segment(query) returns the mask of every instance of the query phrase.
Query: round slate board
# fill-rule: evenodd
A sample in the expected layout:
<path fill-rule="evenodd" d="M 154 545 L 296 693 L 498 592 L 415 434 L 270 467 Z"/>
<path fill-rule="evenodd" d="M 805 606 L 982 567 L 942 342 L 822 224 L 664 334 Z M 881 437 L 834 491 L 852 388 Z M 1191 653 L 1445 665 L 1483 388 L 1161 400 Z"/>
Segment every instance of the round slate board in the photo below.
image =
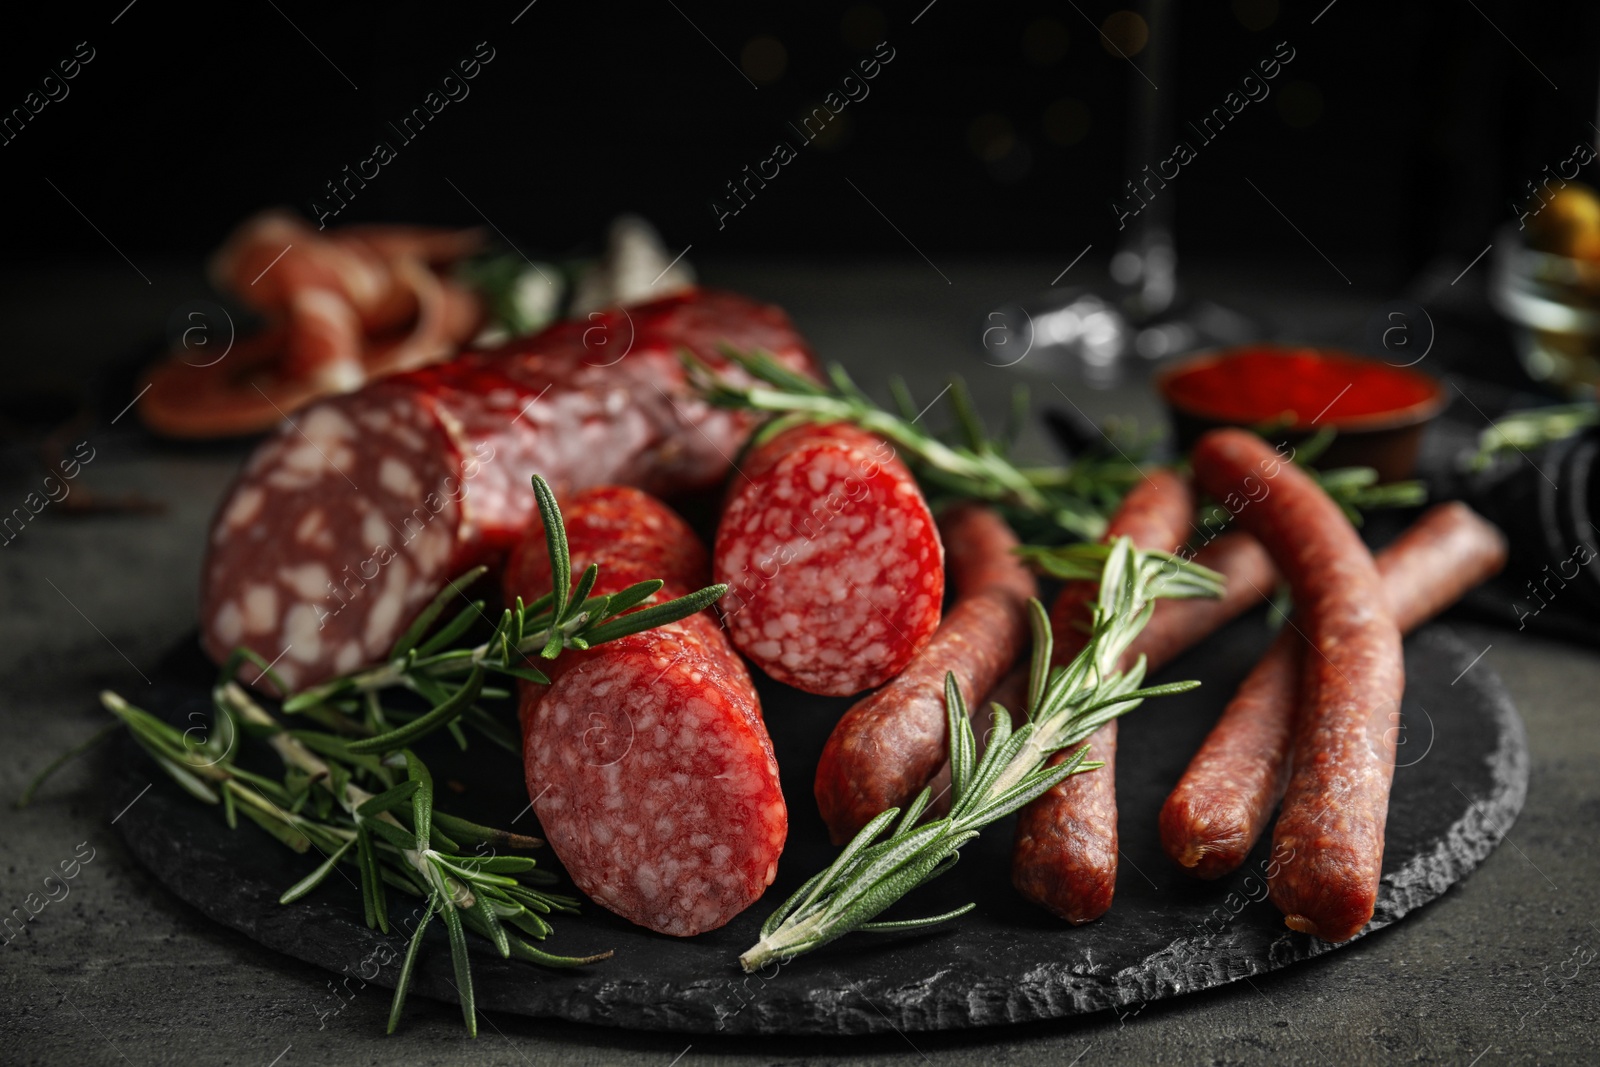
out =
<path fill-rule="evenodd" d="M 485 941 L 473 944 L 477 1004 L 486 1009 L 640 1029 L 704 1033 L 833 1034 L 961 1028 L 1048 1018 L 1112 1008 L 1131 1012 L 1150 1000 L 1225 984 L 1335 949 L 1287 929 L 1263 895 L 1261 876 L 1271 847 L 1265 842 L 1237 874 L 1210 884 L 1186 878 L 1161 854 L 1155 824 L 1160 805 L 1220 709 L 1270 639 L 1264 621 L 1247 618 L 1160 673 L 1157 680 L 1199 678 L 1205 685 L 1186 695 L 1151 700 L 1124 721 L 1118 771 L 1122 854 L 1115 908 L 1099 922 L 1071 929 L 1019 900 L 1008 883 L 1011 825 L 996 824 L 965 849 L 958 871 L 918 891 L 887 918 L 937 913 L 974 899 L 977 911 L 946 927 L 895 936 L 857 934 L 761 975 L 742 975 L 735 962 L 769 911 L 833 856 L 811 797 L 811 774 L 830 727 L 849 702 L 812 697 L 762 679 L 760 684 L 791 807 L 790 837 L 775 884 L 764 899 L 724 928 L 687 940 L 652 934 L 589 904 L 580 916 L 558 916 L 547 949 L 572 955 L 613 948 L 612 960 L 568 972 L 501 960 Z M 1381 896 L 1370 932 L 1436 898 L 1481 862 L 1516 818 L 1526 793 L 1528 762 L 1523 725 L 1497 677 L 1446 627 L 1434 625 L 1406 641 L 1405 725 L 1391 805 Z M 358 893 L 336 875 L 298 905 L 279 906 L 276 897 L 313 867 L 315 858 L 294 857 L 251 823 L 229 832 L 219 812 L 193 802 L 125 739 L 110 802 L 117 812 L 154 784 L 117 822 L 134 852 L 171 890 L 212 918 L 272 948 L 342 975 L 352 992 L 364 981 L 392 988 L 405 942 L 364 927 Z M 527 832 L 533 829 L 518 763 L 481 741 L 463 755 L 445 735 L 423 745 L 442 795 L 464 782 L 459 812 Z M 189 643 L 170 657 L 146 706 L 176 722 L 203 723 L 213 669 Z M 436 927 L 425 947 L 413 993 L 455 1000 L 448 945 Z M 403 922 L 416 902 L 391 892 L 391 916 Z"/>

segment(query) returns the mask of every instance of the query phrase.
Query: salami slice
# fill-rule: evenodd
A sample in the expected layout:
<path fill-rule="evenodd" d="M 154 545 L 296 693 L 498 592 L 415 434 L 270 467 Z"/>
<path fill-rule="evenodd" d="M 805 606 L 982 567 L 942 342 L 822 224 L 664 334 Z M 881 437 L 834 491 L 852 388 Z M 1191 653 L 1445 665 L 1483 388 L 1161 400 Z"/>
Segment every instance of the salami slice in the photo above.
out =
<path fill-rule="evenodd" d="M 814 785 L 818 806 L 836 844 L 845 843 L 879 812 L 905 804 L 919 792 L 948 756 L 945 677 L 951 671 L 969 708 L 990 691 L 1025 647 L 1028 638 L 1027 601 L 1038 594 L 1033 577 L 1013 551 L 1020 543 L 1001 517 L 988 508 L 963 504 L 944 514 L 939 522 L 957 600 L 930 641 L 897 677 L 853 706 L 835 727 L 819 761 Z"/>
<path fill-rule="evenodd" d="M 775 758 L 749 674 L 709 611 L 581 653 L 566 653 L 545 668 L 552 685 L 521 684 L 525 769 L 532 804 L 549 843 L 578 887 L 593 900 L 634 923 L 662 933 L 684 937 L 720 927 L 759 897 L 774 878 L 788 827 Z M 579 493 L 562 503 L 574 576 L 591 563 L 600 565 L 595 594 L 610 593 L 652 576 L 667 581 L 658 598 L 677 597 L 708 584 L 705 551 L 683 520 L 658 501 L 636 489 L 605 487 Z M 506 567 L 506 596 L 532 599 L 549 591 L 549 561 L 542 528 L 536 521 Z"/>
<path fill-rule="evenodd" d="M 1292 729 L 1306 641 L 1297 627 L 1287 625 L 1232 698 L 1164 805 L 1159 818 L 1163 847 L 1173 860 L 1199 878 L 1216 878 L 1238 868 L 1254 847 L 1282 793 L 1289 777 Z M 1455 501 L 1432 508 L 1375 558 L 1390 609 L 1403 633 L 1417 627 L 1502 568 L 1508 555 L 1505 539 L 1498 529 L 1463 504 Z"/>
<path fill-rule="evenodd" d="M 879 685 L 898 674 L 931 639 L 939 621 L 944 585 L 943 551 L 931 513 L 913 477 L 887 441 L 847 424 L 802 424 L 757 445 L 743 461 L 719 525 L 713 557 L 715 579 L 731 587 L 723 602 L 724 619 L 737 648 L 774 678 L 811 693 L 844 697 Z"/>
<path fill-rule="evenodd" d="M 1268 893 L 1291 929 L 1337 943 L 1354 937 L 1372 916 L 1377 897 L 1396 738 L 1391 717 L 1399 712 L 1404 672 L 1399 628 L 1389 611 L 1373 557 L 1338 507 L 1308 475 L 1291 465 L 1260 438 L 1243 430 L 1215 430 L 1200 438 L 1191 454 L 1196 480 L 1235 514 L 1235 520 L 1262 542 L 1290 584 L 1302 628 L 1315 651 L 1306 657 L 1304 717 L 1296 732 L 1292 773 L 1274 835 L 1274 853 L 1293 856 L 1269 880 Z"/>
<path fill-rule="evenodd" d="M 1114 893 L 1119 852 L 1115 790 L 1116 723 L 1114 719 L 1089 736 L 1090 758 L 1105 763 L 1099 770 L 1071 776 L 1020 811 L 1014 847 L 1011 879 L 1020 893 L 1069 922 L 1077 925 L 1098 918 L 1110 907 Z M 1140 549 L 1172 551 L 1184 542 L 1196 502 L 1186 480 L 1169 470 L 1152 471 L 1127 497 L 1108 525 L 1105 541 L 1127 535 Z M 1068 582 L 1051 610 L 1055 662 L 1067 663 L 1084 647 L 1090 606 L 1098 593 L 1096 582 Z M 1052 759 L 1056 764 L 1070 755 L 1064 751 Z"/>
<path fill-rule="evenodd" d="M 201 623 L 203 647 L 219 662 L 241 645 L 269 660 L 291 689 L 310 685 L 380 660 L 417 611 L 449 580 L 477 563 L 498 564 L 537 512 L 530 477 L 540 472 L 559 493 L 607 483 L 630 484 L 658 494 L 707 487 L 720 482 L 755 423 L 749 415 L 712 408 L 694 395 L 678 358 L 685 347 L 728 374 L 740 373 L 720 356 L 720 344 L 768 350 L 796 370 L 811 371 L 811 356 L 780 310 L 728 294 L 697 292 L 557 325 L 537 336 L 391 378 L 299 411 L 252 454 L 214 519 L 202 576 Z"/>

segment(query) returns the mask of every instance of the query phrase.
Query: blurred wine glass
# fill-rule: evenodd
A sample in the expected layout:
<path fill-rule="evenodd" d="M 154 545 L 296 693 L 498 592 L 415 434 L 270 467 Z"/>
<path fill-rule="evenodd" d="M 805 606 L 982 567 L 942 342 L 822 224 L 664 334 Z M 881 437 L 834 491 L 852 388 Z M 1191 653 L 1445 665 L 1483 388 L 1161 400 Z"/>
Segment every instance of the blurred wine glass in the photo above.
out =
<path fill-rule="evenodd" d="M 1259 327 L 1245 316 L 1213 302 L 1185 297 L 1179 284 L 1172 229 L 1177 183 L 1171 183 L 1149 199 L 1123 230 L 1110 264 L 1112 286 L 1052 289 L 1036 297 L 1010 303 L 988 313 L 982 338 L 988 364 L 1004 367 L 1018 366 L 1027 355 L 1034 370 L 1070 370 L 1091 387 L 1108 388 L 1145 372 L 1165 358 L 1202 347 L 1241 343 L 1258 337 Z M 1172 51 L 1176 36 L 1174 0 L 1141 0 L 1139 10 L 1148 30 L 1143 69 L 1131 59 L 1130 131 L 1127 172 L 1135 176 L 1174 143 L 1172 103 L 1175 96 Z M 1135 186 L 1129 177 L 1123 187 L 1131 192 Z"/>

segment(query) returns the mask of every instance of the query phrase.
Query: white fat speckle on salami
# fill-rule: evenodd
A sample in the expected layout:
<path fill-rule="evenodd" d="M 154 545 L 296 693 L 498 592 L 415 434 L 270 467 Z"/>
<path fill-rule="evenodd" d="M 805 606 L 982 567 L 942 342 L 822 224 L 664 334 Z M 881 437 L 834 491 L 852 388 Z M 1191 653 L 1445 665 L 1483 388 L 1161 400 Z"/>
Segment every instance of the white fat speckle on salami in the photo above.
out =
<path fill-rule="evenodd" d="M 408 464 L 392 456 L 387 456 L 380 462 L 378 479 L 381 486 L 397 496 L 407 499 L 416 499 L 423 495 L 421 484 Z"/>
<path fill-rule="evenodd" d="M 285 616 L 283 638 L 287 657 L 301 663 L 315 663 L 322 652 L 316 609 L 308 603 L 300 603 L 293 606 Z"/>
<path fill-rule="evenodd" d="M 249 485 L 236 494 L 223 514 L 219 525 L 224 530 L 231 530 L 254 521 L 259 514 L 266 497 L 266 492 L 261 486 Z"/>
<path fill-rule="evenodd" d="M 932 517 L 911 475 L 885 441 L 851 427 L 834 425 L 794 427 L 757 447 L 746 464 L 747 479 L 735 488 L 719 527 L 714 558 L 715 579 L 732 587 L 722 606 L 733 642 L 775 678 L 812 693 L 846 695 L 877 686 L 898 673 L 930 639 L 938 623 L 944 584 L 943 553 Z"/>
<path fill-rule="evenodd" d="M 352 640 L 345 643 L 336 656 L 334 661 L 335 669 L 341 673 L 347 673 L 355 671 L 366 660 L 359 642 Z"/>
<path fill-rule="evenodd" d="M 244 624 L 243 615 L 237 603 L 229 600 L 219 608 L 212 622 L 211 628 L 220 640 L 230 647 L 237 644 L 244 637 Z"/>
<path fill-rule="evenodd" d="M 252 633 L 267 633 L 275 626 L 277 619 L 278 600 L 276 591 L 272 585 L 252 585 L 246 591 L 243 597 L 244 621 L 246 630 Z"/>
<path fill-rule="evenodd" d="M 780 311 L 730 295 L 699 292 L 553 327 L 540 335 L 373 383 L 362 390 L 303 408 L 256 449 L 218 511 L 202 576 L 202 641 L 208 653 L 220 662 L 242 643 L 271 662 L 289 645 L 289 613 L 303 604 L 315 620 L 316 642 L 305 642 L 278 667 L 289 685 L 310 685 L 356 668 L 383 654 L 418 611 L 446 582 L 476 564 L 498 565 L 537 512 L 529 478 L 542 473 L 560 492 L 616 482 L 663 493 L 708 487 L 721 479 L 755 423 L 747 414 L 713 409 L 694 399 L 678 357 L 685 346 L 719 367 L 727 367 L 718 345 L 770 351 L 794 370 L 813 372 L 813 359 Z M 585 339 L 597 327 L 612 332 L 627 355 L 612 366 L 593 366 Z M 244 600 L 251 587 L 267 587 L 276 601 L 270 625 L 258 628 L 264 594 L 257 594 L 255 614 Z M 311 590 L 312 564 L 329 575 L 320 590 Z M 310 632 L 300 612 L 296 632 Z"/>
<path fill-rule="evenodd" d="M 361 532 L 365 544 L 375 550 L 378 546 L 386 544 L 391 538 L 391 528 L 382 515 L 376 511 L 368 511 L 361 520 Z"/>

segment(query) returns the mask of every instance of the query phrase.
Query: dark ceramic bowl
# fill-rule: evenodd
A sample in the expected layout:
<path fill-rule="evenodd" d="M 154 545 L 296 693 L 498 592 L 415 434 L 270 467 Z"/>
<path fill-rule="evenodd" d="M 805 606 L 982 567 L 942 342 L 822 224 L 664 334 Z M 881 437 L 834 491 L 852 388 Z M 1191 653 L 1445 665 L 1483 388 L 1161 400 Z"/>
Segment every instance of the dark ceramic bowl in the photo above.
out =
<path fill-rule="evenodd" d="M 1179 449 L 1186 453 L 1203 433 L 1226 426 L 1253 429 L 1272 443 L 1297 444 L 1326 427 L 1337 431 L 1333 442 L 1314 464 L 1321 469 L 1356 466 L 1373 467 L 1383 483 L 1405 479 L 1413 472 L 1424 428 L 1447 406 L 1446 390 L 1438 380 L 1415 370 L 1333 349 L 1267 344 L 1254 344 L 1197 354 L 1172 364 L 1156 375 L 1155 384 L 1166 405 Z M 1319 410 L 1298 410 L 1291 396 L 1315 396 Z"/>

